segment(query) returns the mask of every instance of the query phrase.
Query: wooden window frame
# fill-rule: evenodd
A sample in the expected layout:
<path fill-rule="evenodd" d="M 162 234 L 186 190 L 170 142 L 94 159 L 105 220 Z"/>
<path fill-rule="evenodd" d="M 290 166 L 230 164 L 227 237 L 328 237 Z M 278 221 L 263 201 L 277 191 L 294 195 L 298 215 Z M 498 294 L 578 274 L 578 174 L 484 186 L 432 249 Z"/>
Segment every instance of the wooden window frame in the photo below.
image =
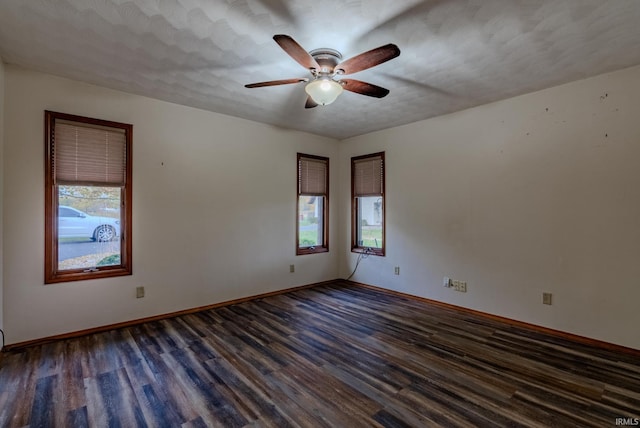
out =
<path fill-rule="evenodd" d="M 385 152 L 378 152 L 370 154 L 353 157 L 351 159 L 351 227 L 352 231 L 351 236 L 351 251 L 355 253 L 364 253 L 379 256 L 385 256 L 386 252 L 386 220 L 387 216 L 386 209 L 386 202 L 385 179 L 386 173 Z M 357 224 L 358 210 L 358 200 L 355 189 L 355 162 L 369 158 L 375 158 L 380 157 L 382 161 L 382 175 L 381 180 L 382 194 L 380 195 L 382 199 L 382 248 L 368 247 L 358 245 L 358 228 Z"/>
<path fill-rule="evenodd" d="M 50 111 L 45 111 L 45 284 L 132 275 L 132 163 L 131 156 L 133 125 Z M 120 244 L 120 254 L 121 264 L 112 266 L 103 266 L 90 269 L 76 269 L 62 270 L 58 269 L 58 186 L 55 181 L 54 172 L 54 161 L 55 128 L 57 120 L 68 121 L 91 125 L 123 130 L 125 134 L 125 175 L 124 184 L 121 188 Z"/>
<path fill-rule="evenodd" d="M 329 252 L 329 246 L 329 178 L 330 162 L 328 157 L 297 153 L 296 169 L 297 173 L 296 179 L 297 185 L 296 210 L 296 233 L 295 237 L 296 249 L 296 255 L 303 255 Z M 323 211 L 323 246 L 318 246 L 300 247 L 299 242 L 299 228 L 300 214 L 299 209 L 301 196 L 314 196 L 306 194 L 302 195 L 300 187 L 300 162 L 301 158 L 315 159 L 326 163 L 326 181 L 325 185 L 326 191 L 324 194 L 317 194 L 316 196 L 324 196 Z"/>

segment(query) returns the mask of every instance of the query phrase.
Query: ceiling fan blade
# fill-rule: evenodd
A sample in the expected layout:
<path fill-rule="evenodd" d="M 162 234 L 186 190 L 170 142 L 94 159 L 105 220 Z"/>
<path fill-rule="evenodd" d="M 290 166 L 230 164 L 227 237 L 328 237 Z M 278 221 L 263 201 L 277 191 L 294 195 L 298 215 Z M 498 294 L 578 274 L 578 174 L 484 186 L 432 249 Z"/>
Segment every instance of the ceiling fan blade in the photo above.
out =
<path fill-rule="evenodd" d="M 317 107 L 319 105 L 309 96 L 308 96 L 305 104 L 305 108 L 308 109 Z"/>
<path fill-rule="evenodd" d="M 306 78 L 297 78 L 293 79 L 289 79 L 269 81 L 255 83 L 243 85 L 247 88 L 253 88 L 260 87 L 273 86 L 291 84 L 303 82 L 307 82 L 309 80 Z"/>
<path fill-rule="evenodd" d="M 319 70 L 320 66 L 314 58 L 291 37 L 287 35 L 274 35 L 274 39 L 282 49 L 296 61 L 304 67 L 308 69 L 314 69 Z"/>
<path fill-rule="evenodd" d="M 385 88 L 368 83 L 353 79 L 342 79 L 343 89 L 349 91 L 363 95 L 379 98 L 382 98 L 389 94 L 389 90 Z"/>
<path fill-rule="evenodd" d="M 337 65 L 336 69 L 339 74 L 352 74 L 375 66 L 390 60 L 400 55 L 400 49 L 394 44 L 388 44 L 363 53 L 349 59 Z"/>

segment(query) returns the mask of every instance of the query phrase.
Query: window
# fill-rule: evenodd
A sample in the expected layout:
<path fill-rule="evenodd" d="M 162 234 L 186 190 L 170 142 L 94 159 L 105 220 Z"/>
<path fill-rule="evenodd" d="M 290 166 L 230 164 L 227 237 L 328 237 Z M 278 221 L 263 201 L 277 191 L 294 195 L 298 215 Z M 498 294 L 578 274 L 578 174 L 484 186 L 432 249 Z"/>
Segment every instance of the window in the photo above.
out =
<path fill-rule="evenodd" d="M 118 123 L 53 112 L 45 111 L 45 137 L 46 153 L 45 176 L 45 283 L 51 283 L 126 275 L 131 275 L 131 151 L 132 125 Z"/>
<path fill-rule="evenodd" d="M 385 184 L 384 161 L 384 152 L 352 158 L 351 166 L 352 180 L 352 252 L 367 252 L 381 256 L 385 256 L 385 213 L 384 194 Z"/>
<path fill-rule="evenodd" d="M 329 158 L 297 153 L 297 171 L 298 175 L 296 219 L 297 224 L 296 231 L 296 255 L 309 254 L 328 251 L 328 203 L 329 181 Z"/>

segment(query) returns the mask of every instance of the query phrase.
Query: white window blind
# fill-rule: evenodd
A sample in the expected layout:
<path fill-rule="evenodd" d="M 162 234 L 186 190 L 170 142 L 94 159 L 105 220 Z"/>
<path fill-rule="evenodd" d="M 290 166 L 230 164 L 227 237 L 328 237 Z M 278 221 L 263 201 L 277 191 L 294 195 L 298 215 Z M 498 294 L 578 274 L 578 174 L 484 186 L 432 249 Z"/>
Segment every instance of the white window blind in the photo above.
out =
<path fill-rule="evenodd" d="M 375 196 L 382 196 L 384 192 L 383 180 L 384 172 L 383 156 L 374 156 L 362 159 L 354 160 L 353 178 L 354 182 L 354 197 Z"/>
<path fill-rule="evenodd" d="M 54 184 L 114 185 L 121 186 L 125 185 L 126 172 L 126 135 L 123 129 L 98 126 L 62 120 L 56 120 L 54 128 L 55 132 L 52 147 L 53 154 Z"/>
<path fill-rule="evenodd" d="M 298 173 L 298 194 L 311 196 L 316 195 L 326 195 L 328 191 L 327 186 L 328 163 L 326 159 L 318 159 L 304 156 L 300 156 L 298 162 L 299 162 Z"/>

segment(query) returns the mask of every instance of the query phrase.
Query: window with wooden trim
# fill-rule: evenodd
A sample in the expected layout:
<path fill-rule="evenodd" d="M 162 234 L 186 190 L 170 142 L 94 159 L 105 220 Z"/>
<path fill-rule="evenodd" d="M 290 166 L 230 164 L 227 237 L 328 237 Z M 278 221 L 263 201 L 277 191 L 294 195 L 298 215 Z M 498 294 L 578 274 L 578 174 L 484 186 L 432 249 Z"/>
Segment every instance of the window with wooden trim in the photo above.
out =
<path fill-rule="evenodd" d="M 45 283 L 51 283 L 128 275 L 132 273 L 131 254 L 131 180 L 132 176 L 131 157 L 132 125 L 49 111 L 45 111 L 45 140 L 46 152 L 45 175 Z"/>
<path fill-rule="evenodd" d="M 384 152 L 355 157 L 351 158 L 352 189 L 352 252 L 364 252 L 381 256 L 385 256 L 385 185 Z"/>
<path fill-rule="evenodd" d="M 297 158 L 297 173 L 298 183 L 297 187 L 296 228 L 296 254 L 300 255 L 329 251 L 328 234 L 329 177 L 329 158 L 298 153 Z"/>

